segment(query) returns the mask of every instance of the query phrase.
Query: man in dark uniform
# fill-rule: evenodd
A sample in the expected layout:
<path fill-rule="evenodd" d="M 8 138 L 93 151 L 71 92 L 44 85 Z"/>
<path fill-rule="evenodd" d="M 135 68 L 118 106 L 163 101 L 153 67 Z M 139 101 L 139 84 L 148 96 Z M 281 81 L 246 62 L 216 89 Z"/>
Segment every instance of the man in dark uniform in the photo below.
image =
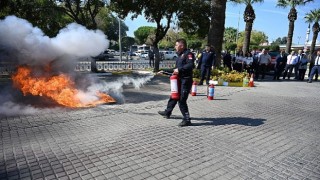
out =
<path fill-rule="evenodd" d="M 223 57 L 223 61 L 224 67 L 228 67 L 230 71 L 232 70 L 232 66 L 231 65 L 232 61 L 232 57 L 230 53 L 229 52 L 228 50 L 225 55 Z"/>
<path fill-rule="evenodd" d="M 167 118 L 170 118 L 172 112 L 176 104 L 178 103 L 181 112 L 183 116 L 182 122 L 178 125 L 182 127 L 185 126 L 190 126 L 191 124 L 191 120 L 188 108 L 187 102 L 188 96 L 192 86 L 193 80 L 193 73 L 194 63 L 195 59 L 194 54 L 187 49 L 187 44 L 185 39 L 177 39 L 176 42 L 175 47 L 178 57 L 176 60 L 176 69 L 174 69 L 173 74 L 179 75 L 178 76 L 179 90 L 180 98 L 179 100 L 175 100 L 170 97 L 169 102 L 168 100 L 167 108 L 163 111 L 159 111 L 158 113 L 163 116 Z"/>
<path fill-rule="evenodd" d="M 274 75 L 273 80 L 279 80 L 286 65 L 287 57 L 284 50 L 281 50 L 279 55 L 276 58 L 276 62 L 274 68 Z"/>
<path fill-rule="evenodd" d="M 205 50 L 201 53 L 201 57 L 199 58 L 198 69 L 201 69 L 201 79 L 199 83 L 199 85 L 203 85 L 203 82 L 205 78 L 206 80 L 206 84 L 209 85 L 209 83 L 211 72 L 212 67 L 214 62 L 215 56 L 215 54 L 213 50 L 212 50 L 210 45 L 206 45 Z"/>
<path fill-rule="evenodd" d="M 149 62 L 150 67 L 154 67 L 155 60 L 154 57 L 154 50 L 153 46 L 151 46 L 148 52 Z"/>

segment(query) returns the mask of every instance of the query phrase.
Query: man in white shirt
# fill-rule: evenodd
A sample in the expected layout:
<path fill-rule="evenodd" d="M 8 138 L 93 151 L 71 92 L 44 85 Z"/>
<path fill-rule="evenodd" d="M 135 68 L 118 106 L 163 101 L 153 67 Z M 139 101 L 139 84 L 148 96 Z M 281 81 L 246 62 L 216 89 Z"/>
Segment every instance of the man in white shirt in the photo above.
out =
<path fill-rule="evenodd" d="M 261 54 L 259 55 L 258 60 L 258 66 L 259 68 L 257 73 L 256 76 L 257 80 L 259 77 L 260 72 L 262 75 L 261 79 L 264 79 L 268 64 L 272 63 L 271 62 L 271 57 L 268 53 L 268 50 L 267 49 L 263 49 Z"/>
<path fill-rule="evenodd" d="M 311 72 L 309 78 L 308 83 L 312 83 L 312 81 L 313 77 L 317 70 L 318 74 L 320 71 L 320 48 L 317 52 L 317 55 L 313 57 L 312 56 L 312 60 L 310 60 L 314 62 L 314 65 L 312 69 L 311 68 Z"/>
<path fill-rule="evenodd" d="M 286 77 L 288 73 L 288 79 L 290 79 L 293 69 L 295 66 L 297 62 L 297 56 L 295 55 L 295 51 L 293 51 L 290 53 L 291 54 L 287 56 L 287 61 L 283 75 L 283 81 Z M 289 74 L 288 72 L 289 69 Z"/>

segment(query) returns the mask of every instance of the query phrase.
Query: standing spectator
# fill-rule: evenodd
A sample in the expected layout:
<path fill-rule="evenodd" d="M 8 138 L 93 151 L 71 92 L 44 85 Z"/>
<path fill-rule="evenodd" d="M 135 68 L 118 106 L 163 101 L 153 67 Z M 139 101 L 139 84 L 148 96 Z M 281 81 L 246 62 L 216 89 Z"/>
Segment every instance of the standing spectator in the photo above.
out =
<path fill-rule="evenodd" d="M 153 46 L 151 46 L 148 52 L 149 62 L 150 67 L 154 67 L 154 62 L 155 64 L 154 57 L 155 55 Z"/>
<path fill-rule="evenodd" d="M 224 67 L 228 67 L 230 71 L 231 69 L 232 71 L 232 66 L 231 65 L 232 61 L 232 57 L 230 53 L 229 52 L 228 50 L 225 55 L 223 57 L 223 61 Z"/>
<path fill-rule="evenodd" d="M 311 72 L 309 78 L 308 83 L 312 83 L 313 76 L 314 76 L 317 71 L 319 74 L 320 68 L 320 50 L 318 50 L 317 53 L 317 55 L 312 57 L 311 61 L 315 62 L 314 63 L 314 65 L 312 69 L 311 68 Z"/>
<path fill-rule="evenodd" d="M 188 108 L 187 101 L 192 85 L 193 79 L 193 73 L 194 63 L 195 59 L 194 54 L 187 49 L 187 44 L 185 39 L 180 39 L 176 40 L 175 48 L 179 57 L 176 60 L 176 68 L 173 73 L 174 74 L 178 75 L 179 90 L 178 91 L 180 96 L 179 100 L 172 99 L 171 96 L 168 102 L 167 107 L 164 111 L 159 111 L 158 113 L 163 116 L 167 118 L 170 118 L 172 112 L 176 104 L 178 103 L 181 112 L 183 116 L 182 122 L 178 125 L 182 127 L 185 126 L 190 126 L 191 124 L 191 120 Z"/>
<path fill-rule="evenodd" d="M 251 78 L 251 74 L 254 72 L 253 67 L 253 57 L 251 53 L 249 52 L 251 51 L 247 51 L 245 54 L 244 63 L 243 61 L 244 67 L 244 68 L 249 74 Z"/>
<path fill-rule="evenodd" d="M 256 50 L 255 49 L 252 53 L 253 57 L 253 64 L 252 64 L 254 72 L 255 78 L 256 80 L 256 76 L 258 73 L 258 69 L 259 65 L 258 64 L 259 52 Z"/>
<path fill-rule="evenodd" d="M 298 80 L 299 80 L 299 69 L 302 57 L 303 57 L 303 53 L 302 55 L 303 51 L 302 50 L 298 50 L 297 58 L 297 62 L 294 67 L 295 74 L 295 78 L 293 79 Z"/>
<path fill-rule="evenodd" d="M 314 56 L 316 56 L 317 52 L 315 52 L 311 55 L 310 59 L 310 63 L 309 67 L 308 78 L 310 77 L 311 71 L 313 67 L 315 62 L 314 61 Z M 318 73 L 320 72 L 316 71 L 315 76 L 315 81 L 319 80 L 318 79 Z"/>
<path fill-rule="evenodd" d="M 244 54 L 242 50 L 239 50 L 236 55 L 235 60 L 233 67 L 233 70 L 235 70 L 239 72 L 242 72 L 243 70 L 243 62 L 245 58 Z"/>
<path fill-rule="evenodd" d="M 283 81 L 287 75 L 288 73 L 288 79 L 289 81 L 292 73 L 293 68 L 294 68 L 297 61 L 297 56 L 295 55 L 295 51 L 292 51 L 290 55 L 287 56 L 287 61 L 283 75 Z M 288 72 L 289 69 L 289 74 Z"/>
<path fill-rule="evenodd" d="M 286 57 L 285 52 L 284 50 L 281 50 L 279 55 L 276 58 L 276 62 L 274 68 L 274 75 L 273 80 L 279 80 L 285 67 L 287 59 L 287 55 Z"/>
<path fill-rule="evenodd" d="M 201 56 L 199 60 L 198 67 L 196 68 L 201 69 L 201 79 L 199 83 L 199 85 L 203 85 L 203 82 L 205 78 L 206 80 L 206 84 L 209 85 L 209 83 L 211 72 L 212 66 L 214 65 L 215 53 L 212 49 L 210 45 L 206 45 L 205 49 L 201 54 Z"/>
<path fill-rule="evenodd" d="M 261 54 L 259 55 L 258 60 L 258 64 L 259 66 L 257 76 L 256 78 L 258 79 L 260 74 L 261 74 L 261 80 L 263 80 L 264 79 L 268 64 L 272 63 L 271 62 L 271 57 L 268 53 L 268 50 L 267 49 L 263 49 Z"/>
<path fill-rule="evenodd" d="M 308 61 L 307 56 L 306 54 L 302 54 L 301 58 L 300 58 L 299 73 L 299 79 L 297 80 L 303 81 L 304 79 L 307 68 Z"/>

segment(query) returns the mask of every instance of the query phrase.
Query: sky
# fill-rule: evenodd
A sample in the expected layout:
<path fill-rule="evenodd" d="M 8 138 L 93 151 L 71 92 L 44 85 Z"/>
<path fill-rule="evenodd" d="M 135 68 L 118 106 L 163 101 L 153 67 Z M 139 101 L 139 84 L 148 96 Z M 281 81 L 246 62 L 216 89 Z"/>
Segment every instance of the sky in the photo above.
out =
<path fill-rule="evenodd" d="M 287 17 L 289 12 L 290 8 L 286 8 L 276 7 L 277 0 L 264 0 L 264 3 L 256 3 L 252 5 L 255 11 L 256 17 L 253 24 L 253 30 L 261 31 L 265 33 L 268 37 L 269 43 L 275 40 L 279 37 L 281 38 L 287 36 L 288 32 L 289 22 Z M 307 3 L 305 6 L 297 6 L 298 17 L 295 23 L 293 38 L 293 44 L 304 44 L 306 40 L 306 34 L 308 27 L 308 23 L 306 23 L 304 18 L 307 13 L 317 8 L 320 8 L 320 0 L 314 0 L 314 2 Z M 245 23 L 243 20 L 243 13 L 245 9 L 245 5 L 236 5 L 233 3 L 227 2 L 226 14 L 225 27 L 233 27 L 237 29 L 239 28 L 239 32 L 244 31 L 245 27 Z M 134 31 L 138 29 L 141 26 L 152 26 L 156 27 L 156 23 L 148 23 L 143 16 L 138 16 L 138 19 L 131 20 L 128 16 L 125 20 L 125 24 L 129 27 L 129 31 L 127 31 L 127 36 L 134 37 Z M 312 23 L 311 25 L 309 39 L 309 44 L 312 40 Z M 240 20 L 238 19 L 240 14 Z M 317 41 L 319 41 L 319 35 Z"/>

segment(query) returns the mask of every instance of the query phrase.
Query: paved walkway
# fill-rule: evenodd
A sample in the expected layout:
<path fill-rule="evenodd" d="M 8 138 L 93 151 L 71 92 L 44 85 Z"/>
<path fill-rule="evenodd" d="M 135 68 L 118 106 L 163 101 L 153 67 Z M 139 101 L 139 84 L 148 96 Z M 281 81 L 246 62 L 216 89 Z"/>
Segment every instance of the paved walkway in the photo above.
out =
<path fill-rule="evenodd" d="M 0 179 L 223 179 L 298 179 L 320 179 L 320 92 L 320 82 L 311 83 L 292 81 L 275 82 L 271 81 L 256 82 L 257 87 L 252 88 L 232 87 L 215 87 L 215 100 L 211 101 L 207 100 L 205 95 L 206 87 L 201 85 L 198 89 L 198 96 L 191 96 L 188 100 L 193 126 L 180 128 L 176 125 L 182 120 L 178 107 L 174 110 L 172 119 L 164 119 L 157 114 L 158 110 L 163 110 L 168 99 L 169 88 L 168 77 L 155 77 L 147 84 L 138 90 L 129 85 L 125 87 L 123 94 L 125 102 L 121 104 L 103 105 L 97 107 L 72 110 L 60 109 L 53 109 L 49 111 L 37 112 L 31 115 L 7 116 L 0 116 Z"/>

